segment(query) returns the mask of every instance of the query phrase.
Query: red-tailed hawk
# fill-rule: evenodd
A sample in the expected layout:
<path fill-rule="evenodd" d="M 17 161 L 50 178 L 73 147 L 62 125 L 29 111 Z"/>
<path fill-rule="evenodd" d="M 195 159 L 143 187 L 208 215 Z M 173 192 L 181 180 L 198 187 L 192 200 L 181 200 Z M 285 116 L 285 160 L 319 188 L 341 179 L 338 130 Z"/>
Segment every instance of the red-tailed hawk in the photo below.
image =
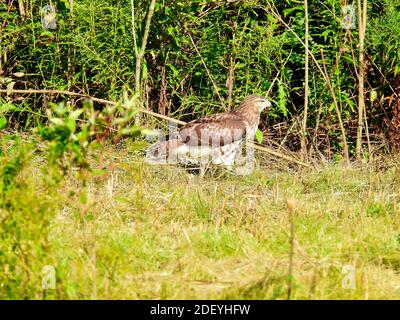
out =
<path fill-rule="evenodd" d="M 188 123 L 181 128 L 175 135 L 166 140 L 158 142 L 147 150 L 146 158 L 148 162 L 155 163 L 168 163 L 199 164 L 204 171 L 204 165 L 211 163 L 230 167 L 235 164 L 235 158 L 240 150 L 243 141 L 253 141 L 259 122 L 261 112 L 266 108 L 270 108 L 271 104 L 266 98 L 256 95 L 251 95 L 244 99 L 238 108 L 232 112 L 221 113 L 201 118 Z"/>

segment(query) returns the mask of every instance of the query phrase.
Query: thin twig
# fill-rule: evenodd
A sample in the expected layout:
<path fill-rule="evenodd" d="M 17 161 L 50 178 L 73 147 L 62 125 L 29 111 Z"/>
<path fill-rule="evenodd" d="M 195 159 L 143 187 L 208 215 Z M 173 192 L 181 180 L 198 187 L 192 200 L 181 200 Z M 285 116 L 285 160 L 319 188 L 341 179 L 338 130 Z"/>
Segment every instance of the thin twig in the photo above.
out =
<path fill-rule="evenodd" d="M 369 161 L 372 160 L 372 149 L 371 145 L 369 129 L 368 120 L 367 114 L 366 107 L 364 107 L 364 112 L 365 130 L 367 140 L 368 152 L 369 156 L 368 159 Z"/>
<path fill-rule="evenodd" d="M 131 0 L 131 14 L 132 32 L 134 44 L 135 55 L 137 56 L 138 54 L 137 40 L 135 24 L 135 13 L 134 0 Z"/>
<path fill-rule="evenodd" d="M 272 89 L 280 74 L 280 71 L 278 71 L 277 74 L 273 80 L 273 83 L 272 81 L 271 85 L 268 90 L 266 96 L 268 97 L 270 93 L 272 90 Z"/>
<path fill-rule="evenodd" d="M 308 7 L 308 0 L 304 0 L 305 27 L 305 83 L 304 92 L 304 111 L 302 127 L 301 148 L 302 159 L 307 156 L 306 138 L 308 110 L 309 100 L 309 30 Z"/>
<path fill-rule="evenodd" d="M 135 81 L 135 90 L 137 94 L 140 90 L 140 81 L 141 67 L 142 61 L 144 56 L 150 29 L 151 20 L 154 13 L 156 0 L 151 0 L 147 16 L 144 32 L 140 50 L 137 54 L 136 57 Z"/>
<path fill-rule="evenodd" d="M 72 86 L 73 74 L 75 67 L 75 60 L 76 52 L 75 45 L 70 43 L 68 45 L 68 74 L 68 84 L 67 86 L 69 90 Z M 74 7 L 74 0 L 69 0 L 70 12 L 70 19 L 69 26 L 73 31 L 75 28 Z M 71 56 L 73 52 L 73 59 Z"/>
<path fill-rule="evenodd" d="M 366 112 L 365 110 L 364 91 L 365 67 L 365 58 L 364 45 L 366 26 L 366 22 L 367 0 L 363 0 L 363 5 L 361 4 L 361 0 L 357 0 L 358 21 L 359 41 L 359 61 L 358 94 L 358 125 L 356 145 L 356 151 L 357 159 L 360 160 L 361 158 L 362 141 L 362 137 L 364 121 L 363 117 Z"/>
<path fill-rule="evenodd" d="M 19 11 L 21 16 L 24 17 L 26 16 L 26 11 L 24 5 L 24 1 L 22 0 L 18 0 Z"/>

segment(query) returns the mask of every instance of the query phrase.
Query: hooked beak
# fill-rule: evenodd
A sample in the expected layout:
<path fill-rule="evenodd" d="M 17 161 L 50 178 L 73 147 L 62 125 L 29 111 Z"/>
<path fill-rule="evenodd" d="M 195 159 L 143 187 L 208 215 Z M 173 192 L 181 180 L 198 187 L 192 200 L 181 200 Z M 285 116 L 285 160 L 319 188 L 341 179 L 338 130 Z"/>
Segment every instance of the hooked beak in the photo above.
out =
<path fill-rule="evenodd" d="M 263 106 L 262 110 L 260 111 L 262 112 L 266 112 L 270 111 L 271 107 L 272 107 L 272 103 L 271 102 L 267 100 Z"/>

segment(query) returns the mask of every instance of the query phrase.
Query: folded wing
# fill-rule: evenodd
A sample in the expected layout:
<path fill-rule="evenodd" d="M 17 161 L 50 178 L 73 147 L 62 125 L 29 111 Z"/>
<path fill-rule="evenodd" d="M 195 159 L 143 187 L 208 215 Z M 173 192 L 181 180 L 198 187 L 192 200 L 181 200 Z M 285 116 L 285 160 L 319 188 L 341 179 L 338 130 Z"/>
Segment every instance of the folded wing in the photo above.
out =
<path fill-rule="evenodd" d="M 179 136 L 183 143 L 189 146 L 202 146 L 221 147 L 233 143 L 241 141 L 246 133 L 246 124 L 241 117 L 231 113 L 222 113 L 196 120 L 189 123 L 182 128 L 179 133 Z"/>

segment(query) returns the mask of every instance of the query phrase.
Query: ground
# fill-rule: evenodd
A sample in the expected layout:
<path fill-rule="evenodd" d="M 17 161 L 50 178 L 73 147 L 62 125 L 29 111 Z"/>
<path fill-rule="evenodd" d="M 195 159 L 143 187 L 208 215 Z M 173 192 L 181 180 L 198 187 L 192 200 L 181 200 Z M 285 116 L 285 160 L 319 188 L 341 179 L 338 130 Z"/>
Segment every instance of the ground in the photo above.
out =
<path fill-rule="evenodd" d="M 258 166 L 252 175 L 241 177 L 218 171 L 208 172 L 204 179 L 175 166 L 153 166 L 144 163 L 140 155 L 125 149 L 109 148 L 92 163 L 98 170 L 90 174 L 86 187 L 71 174 L 56 183 L 44 178 L 45 159 L 40 153 L 32 152 L 17 179 L 26 186 L 24 190 L 16 188 L 11 196 L 21 202 L 9 204 L 2 214 L 12 206 L 19 215 L 34 212 L 33 217 L 19 222 L 27 231 L 17 236 L 14 223 L 9 235 L 3 235 L 3 243 L 22 243 L 19 250 L 11 252 L 1 261 L 4 272 L 1 278 L 0 297 L 40 299 L 45 298 L 84 299 L 288 299 L 288 285 L 291 280 L 290 299 L 400 299 L 400 194 L 400 160 L 383 158 L 374 165 L 358 165 L 328 164 L 316 170 L 292 168 L 286 163 L 266 162 L 257 154 Z M 41 285 L 43 274 L 42 264 L 53 266 L 56 273 L 55 289 L 43 289 Z M 294 240 L 292 271 L 289 276 L 291 223 L 288 200 L 292 209 Z M 38 223 L 38 211 L 47 218 L 48 225 Z M 35 224 L 41 231 L 28 224 Z"/>

